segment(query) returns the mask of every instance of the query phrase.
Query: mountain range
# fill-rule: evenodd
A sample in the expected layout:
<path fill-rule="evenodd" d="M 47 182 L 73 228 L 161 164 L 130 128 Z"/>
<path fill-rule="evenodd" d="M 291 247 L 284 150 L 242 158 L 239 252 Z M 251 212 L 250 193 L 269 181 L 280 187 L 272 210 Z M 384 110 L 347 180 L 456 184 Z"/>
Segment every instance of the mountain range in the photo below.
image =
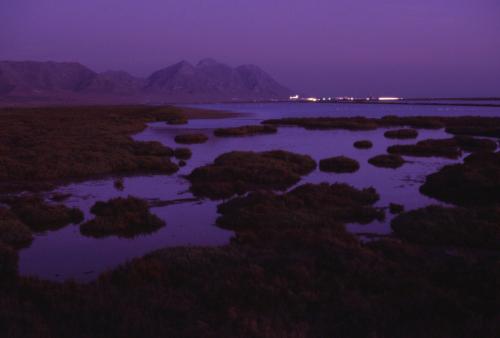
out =
<path fill-rule="evenodd" d="M 234 68 L 211 59 L 203 59 L 196 65 L 183 61 L 156 71 L 146 78 L 135 77 L 123 71 L 110 71 L 98 73 L 79 63 L 69 62 L 0 61 L 0 104 L 59 104 L 110 103 L 123 104 L 127 103 L 144 104 L 237 101 L 283 99 L 291 94 L 290 90 L 276 81 L 271 76 L 255 65 L 242 65 Z"/>

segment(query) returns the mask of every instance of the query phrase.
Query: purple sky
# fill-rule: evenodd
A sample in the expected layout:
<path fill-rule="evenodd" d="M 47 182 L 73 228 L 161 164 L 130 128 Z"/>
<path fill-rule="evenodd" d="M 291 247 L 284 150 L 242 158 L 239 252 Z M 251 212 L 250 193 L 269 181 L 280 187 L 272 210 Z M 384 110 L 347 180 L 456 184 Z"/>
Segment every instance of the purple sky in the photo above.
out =
<path fill-rule="evenodd" d="M 251 63 L 259 65 L 283 83 L 296 90 L 317 95 L 360 95 L 439 96 L 500 96 L 500 0 L 240 0 L 0 0 L 0 59 L 15 60 L 37 60 L 78 61 L 98 71 L 121 69 L 143 77 L 155 70 L 183 59 L 193 62 L 205 57 L 211 57 L 232 65 Z"/>

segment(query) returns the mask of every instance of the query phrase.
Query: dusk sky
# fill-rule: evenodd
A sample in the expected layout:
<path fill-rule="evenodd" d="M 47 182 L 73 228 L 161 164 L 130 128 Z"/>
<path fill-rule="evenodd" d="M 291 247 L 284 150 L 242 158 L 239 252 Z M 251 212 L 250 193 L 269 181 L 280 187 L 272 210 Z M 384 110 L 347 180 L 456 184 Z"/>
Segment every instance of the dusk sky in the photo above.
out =
<path fill-rule="evenodd" d="M 277 80 L 299 92 L 315 95 L 395 95 L 408 97 L 427 96 L 439 97 L 454 96 L 500 96 L 500 0 L 227 0 L 84 0 L 0 0 L 0 60 L 35 60 L 78 61 L 97 71 L 121 69 L 139 76 L 147 76 L 153 71 L 181 60 L 194 62 L 209 56 L 233 66 L 249 63 L 257 64 L 274 76 Z"/>

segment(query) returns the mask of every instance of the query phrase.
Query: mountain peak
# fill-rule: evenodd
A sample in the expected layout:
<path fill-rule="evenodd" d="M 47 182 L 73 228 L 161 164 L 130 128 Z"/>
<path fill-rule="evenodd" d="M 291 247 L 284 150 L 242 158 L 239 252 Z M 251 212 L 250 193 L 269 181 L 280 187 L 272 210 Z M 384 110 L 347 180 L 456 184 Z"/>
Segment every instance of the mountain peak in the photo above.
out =
<path fill-rule="evenodd" d="M 219 62 L 218 62 L 212 58 L 204 58 L 198 62 L 197 67 L 201 67 L 212 66 L 219 64 Z"/>
<path fill-rule="evenodd" d="M 183 60 L 171 66 L 165 68 L 163 69 L 173 68 L 181 70 L 184 69 L 189 70 L 194 68 L 194 66 L 190 63 L 187 61 Z"/>
<path fill-rule="evenodd" d="M 176 65 L 188 66 L 192 66 L 193 65 L 189 62 L 185 60 L 181 60 L 180 62 L 176 63 Z"/>
<path fill-rule="evenodd" d="M 245 64 L 237 67 L 237 69 L 251 71 L 256 71 L 263 72 L 263 70 L 259 67 L 257 65 L 251 64 Z"/>
<path fill-rule="evenodd" d="M 34 103 L 37 99 L 46 100 L 67 100 L 75 103 L 90 102 L 89 100 L 108 102 L 162 103 L 169 102 L 199 102 L 247 100 L 285 99 L 291 92 L 257 66 L 245 65 L 234 68 L 210 58 L 205 58 L 194 66 L 185 60 L 153 72 L 147 79 L 137 78 L 125 72 L 119 71 L 112 71 L 97 73 L 80 64 L 63 62 L 10 61 L 0 62 L 0 101 L 29 100 Z"/>

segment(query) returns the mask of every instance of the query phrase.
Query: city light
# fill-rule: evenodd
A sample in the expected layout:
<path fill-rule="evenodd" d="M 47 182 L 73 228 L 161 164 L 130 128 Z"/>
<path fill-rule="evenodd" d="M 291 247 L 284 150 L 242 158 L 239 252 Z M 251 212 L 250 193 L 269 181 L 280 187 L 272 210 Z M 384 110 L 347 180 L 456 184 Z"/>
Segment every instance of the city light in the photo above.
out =
<path fill-rule="evenodd" d="M 381 101 L 396 101 L 402 99 L 398 97 L 379 97 L 378 100 Z"/>
<path fill-rule="evenodd" d="M 314 97 L 308 97 L 310 98 L 306 98 L 306 101 L 312 102 L 316 102 L 320 100 L 319 99 Z"/>

